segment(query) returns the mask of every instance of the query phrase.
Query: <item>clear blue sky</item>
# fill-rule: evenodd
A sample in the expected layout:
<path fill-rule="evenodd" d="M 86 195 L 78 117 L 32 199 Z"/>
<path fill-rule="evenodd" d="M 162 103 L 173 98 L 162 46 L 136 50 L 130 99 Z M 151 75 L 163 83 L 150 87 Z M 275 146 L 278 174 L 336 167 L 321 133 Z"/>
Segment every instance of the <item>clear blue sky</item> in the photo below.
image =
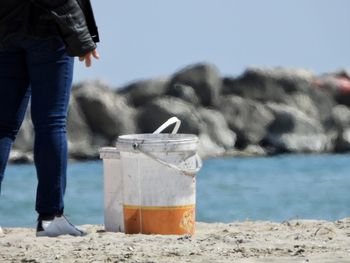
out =
<path fill-rule="evenodd" d="M 75 73 L 75 81 L 100 78 L 105 80 L 116 88 L 134 80 L 162 76 L 168 76 L 184 66 L 198 62 L 207 61 L 215 64 L 223 75 L 239 75 L 247 66 L 265 66 L 270 67 L 279 66 L 308 68 L 317 73 L 334 71 L 340 68 L 350 68 L 349 50 L 350 46 L 350 0 L 183 0 L 112 0 L 106 1 L 92 0 L 101 35 L 102 41 L 99 45 L 101 60 L 90 69 L 86 69 L 77 63 Z"/>

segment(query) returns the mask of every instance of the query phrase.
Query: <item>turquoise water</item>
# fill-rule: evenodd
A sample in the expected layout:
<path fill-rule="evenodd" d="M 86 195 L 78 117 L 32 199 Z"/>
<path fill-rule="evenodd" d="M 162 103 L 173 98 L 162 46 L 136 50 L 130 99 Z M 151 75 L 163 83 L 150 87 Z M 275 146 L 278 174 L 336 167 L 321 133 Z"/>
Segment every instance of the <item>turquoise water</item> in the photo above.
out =
<path fill-rule="evenodd" d="M 335 220 L 350 216 L 350 155 L 284 155 L 273 157 L 247 158 L 213 159 L 205 161 L 203 168 L 197 177 L 197 220 L 207 222 L 231 222 L 237 220 L 268 220 L 280 222 L 288 219 L 301 218 Z M 74 224 L 103 224 L 103 192 L 102 161 L 93 162 L 73 163 L 69 165 L 69 178 L 66 199 L 66 213 Z M 0 200 L 0 226 L 34 226 L 36 217 L 34 210 L 36 179 L 35 170 L 32 165 L 9 165 L 3 185 L 3 191 Z"/>

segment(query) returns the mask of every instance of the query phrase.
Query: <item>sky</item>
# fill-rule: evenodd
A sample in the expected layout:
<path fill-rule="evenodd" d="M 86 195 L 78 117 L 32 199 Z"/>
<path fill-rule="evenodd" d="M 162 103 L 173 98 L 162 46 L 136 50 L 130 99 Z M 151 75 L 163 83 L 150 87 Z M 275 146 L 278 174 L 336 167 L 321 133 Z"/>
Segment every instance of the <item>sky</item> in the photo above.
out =
<path fill-rule="evenodd" d="M 334 71 L 343 68 L 350 68 L 349 50 L 350 46 L 350 0 L 177 0 L 92 0 L 96 20 L 100 31 L 101 43 L 97 46 L 102 58 L 87 70 L 81 63 L 76 62 L 74 82 L 90 79 L 102 79 L 113 87 L 118 88 L 136 80 L 168 76 L 188 65 L 200 62 L 207 62 L 215 64 L 223 76 L 239 76 L 248 66 L 306 68 L 318 74 Z"/>

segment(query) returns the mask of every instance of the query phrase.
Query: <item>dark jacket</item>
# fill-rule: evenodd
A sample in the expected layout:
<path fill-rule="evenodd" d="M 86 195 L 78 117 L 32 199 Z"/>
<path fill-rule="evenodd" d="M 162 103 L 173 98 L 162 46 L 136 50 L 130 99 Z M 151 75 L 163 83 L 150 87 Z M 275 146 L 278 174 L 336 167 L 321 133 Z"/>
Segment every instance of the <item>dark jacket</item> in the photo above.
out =
<path fill-rule="evenodd" d="M 82 56 L 96 48 L 95 42 L 99 41 L 98 33 L 91 6 L 89 0 L 0 0 L 0 40 L 4 40 L 13 34 L 21 34 L 41 38 L 46 38 L 59 35 L 63 38 L 67 48 L 67 53 L 72 56 Z"/>
<path fill-rule="evenodd" d="M 95 43 L 96 43 L 100 42 L 98 30 L 95 19 L 93 11 L 90 0 L 78 0 L 78 2 L 85 16 L 85 20 L 86 20 L 89 31 L 91 36 Z"/>

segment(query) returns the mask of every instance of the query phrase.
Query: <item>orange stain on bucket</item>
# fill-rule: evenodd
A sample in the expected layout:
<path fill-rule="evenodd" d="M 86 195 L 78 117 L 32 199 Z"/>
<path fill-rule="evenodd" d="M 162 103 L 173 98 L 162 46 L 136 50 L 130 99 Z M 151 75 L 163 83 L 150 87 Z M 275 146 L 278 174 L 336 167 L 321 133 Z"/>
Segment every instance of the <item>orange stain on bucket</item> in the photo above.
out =
<path fill-rule="evenodd" d="M 174 235 L 184 235 L 186 234 L 193 235 L 195 231 L 195 205 L 179 206 L 136 206 L 124 205 L 124 215 L 125 233 L 130 234 L 142 233 L 143 234 L 151 234 Z"/>

